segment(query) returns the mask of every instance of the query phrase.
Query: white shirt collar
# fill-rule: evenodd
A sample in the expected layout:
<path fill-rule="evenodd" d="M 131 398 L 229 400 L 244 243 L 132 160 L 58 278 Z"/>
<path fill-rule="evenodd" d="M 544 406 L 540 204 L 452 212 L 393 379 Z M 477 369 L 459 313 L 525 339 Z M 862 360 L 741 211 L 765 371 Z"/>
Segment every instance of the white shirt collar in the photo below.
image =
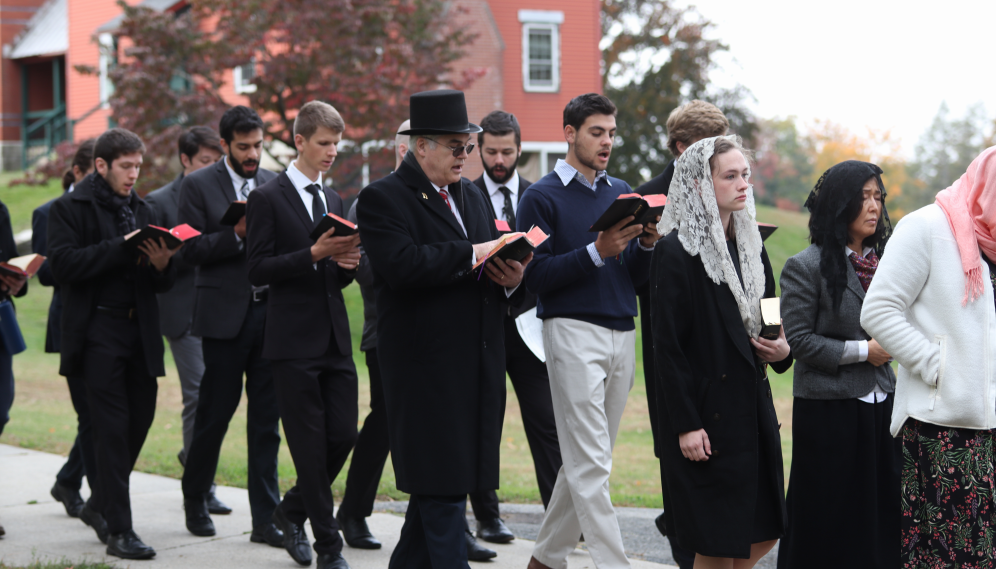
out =
<path fill-rule="evenodd" d="M 287 174 L 296 190 L 305 190 L 306 187 L 313 184 L 317 184 L 321 187 L 323 184 L 323 177 L 320 171 L 317 180 L 311 180 L 296 167 L 296 160 L 291 162 L 287 170 Z"/>
<path fill-rule="evenodd" d="M 563 159 L 558 159 L 554 169 L 555 172 L 565 187 L 569 184 L 571 180 L 576 179 L 580 181 L 587 187 L 594 190 L 599 180 L 602 179 L 611 187 L 612 185 L 605 170 L 597 171 L 595 177 L 594 184 L 589 184 L 586 178 L 575 168 L 568 163 Z"/>
<path fill-rule="evenodd" d="M 499 184 L 492 179 L 486 172 L 483 175 L 484 181 L 489 195 L 496 196 L 502 193 L 498 190 L 504 186 L 510 190 L 513 202 L 515 202 L 519 186 L 519 179 L 517 169 L 508 181 L 503 184 Z"/>
<path fill-rule="evenodd" d="M 235 171 L 229 163 L 229 156 L 222 156 L 222 159 L 231 178 L 236 193 L 238 193 L 245 182 L 249 181 L 249 189 L 250 191 L 255 188 L 255 178 L 244 178 L 235 172 Z"/>
<path fill-rule="evenodd" d="M 874 249 L 871 247 L 864 247 L 862 252 L 859 256 L 863 257 L 867 257 L 867 255 Z M 849 248 L 851 247 L 845 245 L 844 250 L 845 256 L 849 257 L 852 253 L 856 254 L 858 253 Z"/>

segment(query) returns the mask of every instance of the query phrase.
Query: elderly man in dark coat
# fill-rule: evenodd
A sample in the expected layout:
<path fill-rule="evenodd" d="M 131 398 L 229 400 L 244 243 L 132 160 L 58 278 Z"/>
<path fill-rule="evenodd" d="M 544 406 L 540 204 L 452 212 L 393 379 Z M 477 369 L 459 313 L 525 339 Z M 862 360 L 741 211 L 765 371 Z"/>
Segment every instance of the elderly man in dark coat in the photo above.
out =
<path fill-rule="evenodd" d="M 470 269 L 491 249 L 499 235 L 484 194 L 460 174 L 472 146 L 468 139 L 481 128 L 468 122 L 463 92 L 445 90 L 419 93 L 411 97 L 411 128 L 412 146 L 397 171 L 363 189 L 356 209 L 360 234 L 374 274 L 378 315 L 378 354 L 381 367 L 392 454 L 398 489 L 411 494 L 404 527 L 390 563 L 390 569 L 432 567 L 436 569 L 467 568 L 465 505 L 467 493 L 498 489 L 499 451 L 505 384 L 503 309 L 510 297 L 518 303 L 524 264 L 489 260 L 482 271 Z"/>

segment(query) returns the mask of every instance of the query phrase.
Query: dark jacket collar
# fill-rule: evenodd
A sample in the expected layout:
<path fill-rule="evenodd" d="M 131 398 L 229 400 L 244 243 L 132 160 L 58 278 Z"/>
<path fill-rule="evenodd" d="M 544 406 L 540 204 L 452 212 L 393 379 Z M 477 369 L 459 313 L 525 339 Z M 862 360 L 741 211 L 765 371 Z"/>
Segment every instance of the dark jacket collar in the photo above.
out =
<path fill-rule="evenodd" d="M 415 191 L 420 202 L 454 230 L 462 238 L 466 238 L 467 234 L 462 229 L 456 219 L 423 171 L 420 165 L 414 157 L 414 153 L 409 151 L 396 172 L 409 188 Z M 458 184 L 450 184 L 447 189 L 459 209 L 463 212 L 463 196 L 459 193 L 462 186 L 462 181 Z"/>

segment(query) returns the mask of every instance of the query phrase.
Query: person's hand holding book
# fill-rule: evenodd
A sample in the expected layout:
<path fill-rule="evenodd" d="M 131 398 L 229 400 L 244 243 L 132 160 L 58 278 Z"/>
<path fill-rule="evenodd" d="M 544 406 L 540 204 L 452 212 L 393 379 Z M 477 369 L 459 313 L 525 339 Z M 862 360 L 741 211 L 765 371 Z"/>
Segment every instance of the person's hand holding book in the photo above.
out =
<path fill-rule="evenodd" d="M 509 289 L 513 289 L 521 283 L 526 265 L 532 260 L 534 254 L 530 253 L 520 262 L 509 259 L 507 261 L 495 256 L 489 262 L 485 264 L 485 270 L 492 281 Z"/>
<path fill-rule="evenodd" d="M 334 236 L 335 228 L 334 226 L 320 236 L 311 248 L 311 255 L 314 263 L 324 258 L 330 258 L 345 270 L 352 270 L 358 266 L 361 256 L 359 248 L 360 240 L 359 232 L 346 236 Z"/>
<path fill-rule="evenodd" d="M 169 249 L 164 239 L 160 237 L 158 240 L 154 239 L 147 239 L 138 245 L 137 249 L 149 258 L 150 263 L 154 266 L 157 271 L 161 273 L 165 271 L 169 263 L 170 259 L 182 246 L 182 244 L 174 249 Z"/>
<path fill-rule="evenodd" d="M 14 296 L 18 294 L 26 282 L 28 277 L 24 275 L 12 275 L 0 274 L 0 283 L 2 283 L 2 291 L 10 296 Z"/>
<path fill-rule="evenodd" d="M 656 242 L 662 237 L 657 230 L 657 224 L 660 222 L 661 216 L 657 215 L 655 221 L 645 224 L 643 227 L 644 232 L 639 239 L 644 248 L 649 248 L 654 246 Z"/>
<path fill-rule="evenodd" d="M 604 259 L 620 255 L 627 247 L 632 239 L 640 235 L 645 230 L 644 226 L 638 225 L 627 226 L 635 218 L 631 215 L 622 219 L 607 230 L 599 232 L 595 242 L 595 246 L 600 256 Z M 656 228 L 654 232 L 656 235 Z"/>

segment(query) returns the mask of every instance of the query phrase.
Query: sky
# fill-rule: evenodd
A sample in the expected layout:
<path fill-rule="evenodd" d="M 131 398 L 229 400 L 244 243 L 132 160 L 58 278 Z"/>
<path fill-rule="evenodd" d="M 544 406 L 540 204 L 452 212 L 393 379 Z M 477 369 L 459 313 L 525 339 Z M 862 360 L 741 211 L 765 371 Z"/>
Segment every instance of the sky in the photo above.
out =
<path fill-rule="evenodd" d="M 730 49 L 712 78 L 721 87 L 739 83 L 749 88 L 757 100 L 753 110 L 762 117 L 796 116 L 804 126 L 816 119 L 828 119 L 844 125 L 857 134 L 865 134 L 868 128 L 890 132 L 901 141 L 903 154 L 913 159 L 915 144 L 946 100 L 953 117 L 961 117 L 969 105 L 982 102 L 989 118 L 996 112 L 996 0 L 944 0 L 935 2 L 882 0 L 764 0 L 753 2 L 741 0 L 678 0 L 678 5 L 690 5 L 716 25 L 709 36 L 725 42 Z"/>

